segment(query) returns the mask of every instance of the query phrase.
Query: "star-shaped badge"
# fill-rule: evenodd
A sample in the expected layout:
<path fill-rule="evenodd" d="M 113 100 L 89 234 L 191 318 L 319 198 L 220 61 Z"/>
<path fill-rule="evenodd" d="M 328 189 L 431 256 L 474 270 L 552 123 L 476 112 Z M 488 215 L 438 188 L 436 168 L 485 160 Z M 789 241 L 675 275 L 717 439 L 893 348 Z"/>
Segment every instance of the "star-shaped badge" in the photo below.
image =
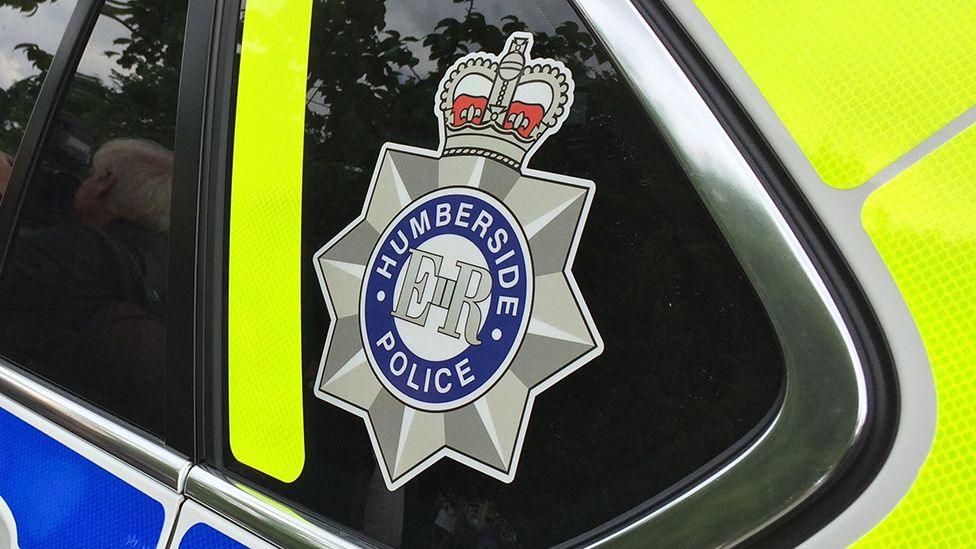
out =
<path fill-rule="evenodd" d="M 443 79 L 434 112 L 442 119 L 439 152 L 388 143 L 382 148 L 362 215 L 316 253 L 314 262 L 332 319 L 315 388 L 317 397 L 363 418 L 389 490 L 394 490 L 445 456 L 505 482 L 513 481 L 535 397 L 602 352 L 602 342 L 570 270 L 594 191 L 593 182 L 526 169 L 525 164 L 544 139 L 558 130 L 573 101 L 572 74 L 559 61 L 530 59 L 532 35 L 514 32 L 503 55 L 471 54 L 459 59 Z"/>

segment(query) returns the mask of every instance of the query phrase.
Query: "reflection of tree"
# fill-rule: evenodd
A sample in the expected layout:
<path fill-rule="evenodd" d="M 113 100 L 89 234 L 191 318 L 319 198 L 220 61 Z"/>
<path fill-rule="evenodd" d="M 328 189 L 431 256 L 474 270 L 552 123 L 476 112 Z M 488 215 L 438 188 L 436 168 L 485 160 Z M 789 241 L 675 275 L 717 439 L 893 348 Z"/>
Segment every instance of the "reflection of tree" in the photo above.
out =
<path fill-rule="evenodd" d="M 37 72 L 11 84 L 7 89 L 0 88 L 0 151 L 15 151 L 18 146 L 45 73 L 51 63 L 51 54 L 42 50 L 35 44 L 19 44 L 14 47 L 14 53 L 21 51 Z M 39 7 L 48 3 L 54 3 L 55 0 L 0 0 L 0 8 L 7 8 L 25 18 L 35 15 Z M 18 24 L 11 21 L 11 25 Z"/>
<path fill-rule="evenodd" d="M 6 90 L 0 88 L 0 151 L 11 152 L 16 151 L 30 115 L 35 99 L 39 93 L 41 84 L 51 61 L 51 55 L 43 51 L 35 44 L 19 44 L 13 49 L 23 53 L 34 68 L 35 73 L 11 84 Z"/>
<path fill-rule="evenodd" d="M 103 52 L 87 51 L 79 69 L 82 74 L 92 56 L 104 55 L 114 60 L 115 66 L 107 81 L 89 77 L 78 77 L 72 83 L 65 101 L 64 112 L 99 130 L 99 141 L 122 136 L 136 136 L 154 140 L 168 146 L 172 146 L 186 2 L 181 0 L 125 1 L 111 0 L 103 6 L 99 26 L 110 20 L 123 26 L 126 32 L 113 42 L 113 50 Z M 33 43 L 15 45 L 14 51 L 24 55 L 33 68 L 33 74 L 11 84 L 6 90 L 0 89 L 0 119 L 3 125 L 0 137 L 0 150 L 15 151 L 53 55 Z M 47 0 L 0 0 L 0 7 L 8 7 L 20 12 L 23 17 L 32 17 Z M 64 29 L 47 29 L 56 33 Z"/>
<path fill-rule="evenodd" d="M 8 7 L 29 17 L 34 15 L 39 7 L 45 4 L 53 4 L 58 0 L 4 0 L 0 3 L 0 7 Z"/>
<path fill-rule="evenodd" d="M 505 16 L 499 26 L 489 23 L 484 15 L 474 10 L 471 0 L 453 0 L 470 6 L 463 19 L 443 19 L 424 38 L 406 37 L 386 26 L 386 9 L 383 0 L 348 1 L 344 0 L 318 0 L 313 15 L 306 128 L 306 175 L 308 181 L 330 181 L 329 185 L 307 185 L 306 204 L 322 204 L 321 194 L 347 190 L 362 185 L 364 172 L 368 176 L 382 143 L 391 141 L 436 148 L 437 122 L 433 115 L 433 99 L 444 71 L 459 57 L 472 51 L 501 52 L 508 34 L 527 28 L 516 16 Z M 607 60 L 591 37 L 573 21 L 558 26 L 554 34 L 536 33 L 533 55 L 559 58 L 573 71 L 579 89 L 601 84 L 608 89 L 617 89 L 603 63 Z M 423 62 L 414 55 L 419 43 L 427 54 L 423 64 L 433 66 L 427 75 L 416 69 Z M 322 227 L 307 227 L 313 232 L 306 237 L 321 238 L 327 231 Z M 351 202 L 352 210 L 336 212 L 337 217 L 352 214 L 360 207 Z M 309 216 L 314 220 L 331 225 L 319 216 Z"/>

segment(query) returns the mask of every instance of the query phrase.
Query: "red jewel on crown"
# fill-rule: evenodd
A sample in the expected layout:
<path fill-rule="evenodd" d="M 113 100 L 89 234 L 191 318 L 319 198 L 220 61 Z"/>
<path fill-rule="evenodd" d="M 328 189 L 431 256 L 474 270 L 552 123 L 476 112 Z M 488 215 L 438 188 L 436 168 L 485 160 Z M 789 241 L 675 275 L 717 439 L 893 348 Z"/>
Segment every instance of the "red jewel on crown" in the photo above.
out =
<path fill-rule="evenodd" d="M 455 98 L 453 106 L 453 125 L 459 127 L 468 122 L 479 125 L 481 124 L 487 109 L 488 101 L 488 97 L 478 97 L 465 94 L 460 94 Z"/>
<path fill-rule="evenodd" d="M 562 63 L 554 60 L 531 58 L 532 34 L 517 31 L 508 38 L 505 50 L 500 56 L 483 53 L 470 54 L 457 61 L 444 78 L 438 106 L 444 120 L 444 155 L 478 155 L 495 159 L 512 167 L 519 168 L 544 139 L 557 130 L 568 113 L 572 102 L 574 85 L 571 74 Z"/>

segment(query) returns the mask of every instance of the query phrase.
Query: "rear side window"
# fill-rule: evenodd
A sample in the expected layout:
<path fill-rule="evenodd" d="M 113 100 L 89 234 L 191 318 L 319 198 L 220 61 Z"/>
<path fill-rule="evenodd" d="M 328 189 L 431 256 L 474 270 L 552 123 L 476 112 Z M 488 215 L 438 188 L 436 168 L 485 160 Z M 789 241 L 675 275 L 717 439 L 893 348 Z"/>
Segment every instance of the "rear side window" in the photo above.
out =
<path fill-rule="evenodd" d="M 53 54 L 56 50 L 76 2 L 72 0 L 48 1 L 0 4 L 0 152 L 10 161 L 16 154 L 28 120 Z M 0 159 L 0 178 L 4 178 L 6 168 Z"/>
<path fill-rule="evenodd" d="M 607 53 L 564 0 L 457 2 L 449 0 L 319 0 L 312 3 L 301 193 L 301 365 L 269 360 L 252 366 L 285 375 L 301 367 L 306 461 L 297 478 L 285 478 L 231 451 L 247 434 L 232 410 L 223 467 L 278 495 L 380 542 L 407 547 L 530 547 L 556 545 L 606 528 L 740 445 L 774 407 L 782 387 L 783 356 L 767 314 L 718 228 Z M 254 266 L 266 293 L 236 294 L 234 262 L 240 196 L 236 171 L 231 189 L 229 376 L 244 362 L 234 330 L 237 312 L 273 298 L 274 282 Z M 255 338 L 281 320 L 254 315 L 246 319 Z M 255 386 L 255 403 L 272 409 Z"/>
<path fill-rule="evenodd" d="M 135 0 L 106 4 L 94 28 L 49 135 L 45 139 L 39 166 L 27 185 L 25 203 L 0 281 L 0 351 L 8 358 L 156 434 L 162 431 L 166 345 L 167 260 L 172 158 L 182 39 L 186 10 L 185 0 Z"/>

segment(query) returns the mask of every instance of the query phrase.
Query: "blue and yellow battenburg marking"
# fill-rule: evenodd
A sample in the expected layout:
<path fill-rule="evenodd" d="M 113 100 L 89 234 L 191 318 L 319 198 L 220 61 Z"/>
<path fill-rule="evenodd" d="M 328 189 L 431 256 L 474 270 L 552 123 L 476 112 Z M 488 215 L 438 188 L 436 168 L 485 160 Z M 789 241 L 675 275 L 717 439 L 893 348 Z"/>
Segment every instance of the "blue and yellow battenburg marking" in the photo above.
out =
<path fill-rule="evenodd" d="M 433 112 L 440 120 L 441 145 L 438 152 L 388 143 L 381 152 L 362 214 L 315 255 L 314 262 L 332 319 L 316 386 L 316 396 L 364 419 L 387 486 L 393 491 L 445 456 L 505 482 L 513 481 L 534 397 L 600 354 L 603 344 L 570 271 L 594 191 L 594 182 L 528 169 L 528 161 L 545 139 L 559 130 L 572 105 L 574 86 L 571 72 L 557 60 L 531 59 L 532 35 L 520 32 L 509 36 L 503 54 L 473 53 L 458 60 L 443 78 Z"/>

